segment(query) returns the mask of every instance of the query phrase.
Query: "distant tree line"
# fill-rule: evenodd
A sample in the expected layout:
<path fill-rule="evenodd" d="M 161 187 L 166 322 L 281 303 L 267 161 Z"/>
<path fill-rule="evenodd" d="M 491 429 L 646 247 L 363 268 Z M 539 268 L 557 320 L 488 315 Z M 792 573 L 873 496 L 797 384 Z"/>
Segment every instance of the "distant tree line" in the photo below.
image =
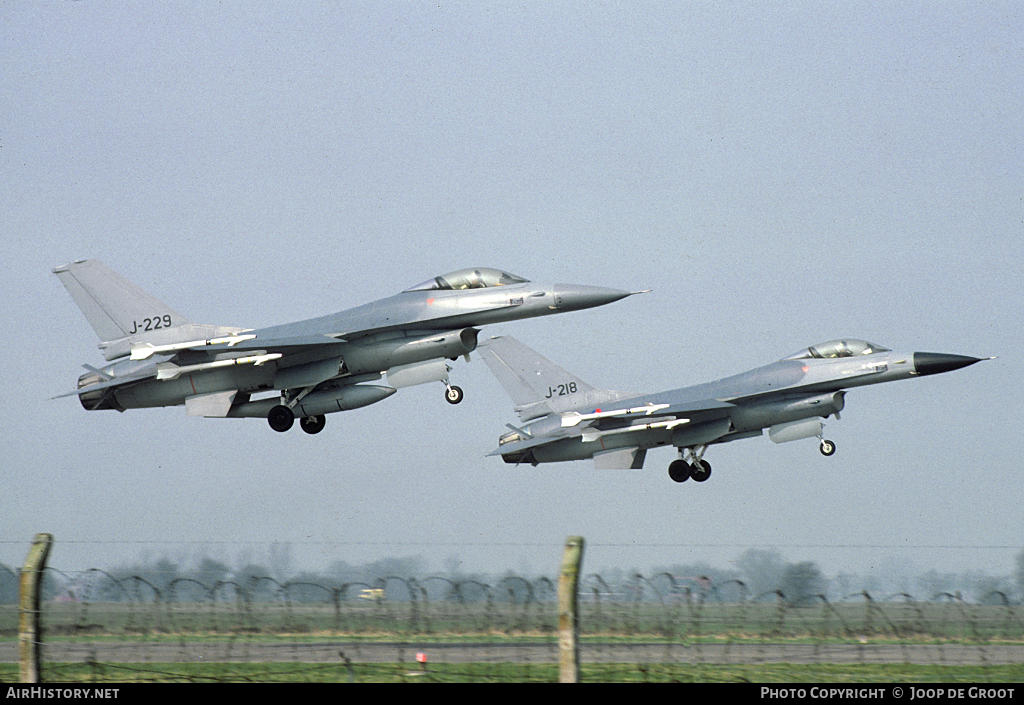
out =
<path fill-rule="evenodd" d="M 449 560 L 444 571 L 431 573 L 422 557 L 392 557 L 357 565 L 335 560 L 323 571 L 290 571 L 287 553 L 271 552 L 269 565 L 243 560 L 237 569 L 215 558 L 201 557 L 191 568 L 164 556 L 115 568 L 73 575 L 50 571 L 43 586 L 47 599 L 120 600 L 140 597 L 110 593 L 112 588 L 141 590 L 145 586 L 162 594 L 173 587 L 174 594 L 166 597 L 177 600 L 210 599 L 212 590 L 245 592 L 249 596 L 269 597 L 287 584 L 293 599 L 308 592 L 308 599 L 324 599 L 323 590 L 351 586 L 374 589 L 386 584 L 405 583 L 403 590 L 431 588 L 431 599 L 481 600 L 488 588 L 499 588 L 516 600 L 530 600 L 534 576 L 515 576 L 511 571 L 500 576 L 458 572 L 458 560 Z M 823 598 L 833 601 L 851 600 L 866 592 L 872 595 L 908 594 L 924 601 L 944 596 L 978 602 L 998 602 L 1001 598 L 1024 603 L 1024 549 L 1016 555 L 1013 573 L 1008 576 L 990 576 L 980 573 L 941 573 L 933 569 L 916 576 L 838 574 L 828 579 L 814 561 L 787 562 L 778 550 L 747 549 L 728 570 L 702 563 L 656 567 L 644 576 L 638 570 L 604 569 L 582 585 L 597 599 L 659 599 L 673 593 L 720 601 L 783 599 L 799 605 Z M 0 564 L 0 604 L 17 604 L 19 570 Z M 109 594 L 93 594 L 101 584 Z"/>

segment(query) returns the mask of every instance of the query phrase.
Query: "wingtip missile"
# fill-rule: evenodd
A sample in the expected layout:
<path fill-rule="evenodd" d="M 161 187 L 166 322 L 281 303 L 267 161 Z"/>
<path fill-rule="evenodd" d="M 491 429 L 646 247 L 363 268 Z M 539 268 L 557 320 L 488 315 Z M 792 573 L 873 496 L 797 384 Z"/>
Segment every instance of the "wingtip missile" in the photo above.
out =
<path fill-rule="evenodd" d="M 165 345 L 155 345 L 148 343 L 141 343 L 131 348 L 130 359 L 135 360 L 144 360 L 158 353 L 178 352 L 189 349 L 221 345 L 225 345 L 230 348 L 235 346 L 242 342 L 256 338 L 256 334 L 241 335 L 237 334 L 227 336 L 202 340 L 195 340 Z"/>
<path fill-rule="evenodd" d="M 238 365 L 250 364 L 260 367 L 267 363 L 282 357 L 282 353 L 271 353 L 219 360 L 211 362 L 182 366 L 170 362 L 157 364 L 157 379 L 163 381 L 176 379 L 182 374 Z"/>
<path fill-rule="evenodd" d="M 656 412 L 669 407 L 669 404 L 654 404 L 649 402 L 645 405 L 629 408 L 618 409 L 607 411 L 603 411 L 599 409 L 591 413 L 582 414 L 574 411 L 563 413 L 561 420 L 561 425 L 563 428 L 574 427 L 585 421 L 591 421 L 604 418 L 620 416 L 641 414 L 646 416 L 650 416 Z"/>

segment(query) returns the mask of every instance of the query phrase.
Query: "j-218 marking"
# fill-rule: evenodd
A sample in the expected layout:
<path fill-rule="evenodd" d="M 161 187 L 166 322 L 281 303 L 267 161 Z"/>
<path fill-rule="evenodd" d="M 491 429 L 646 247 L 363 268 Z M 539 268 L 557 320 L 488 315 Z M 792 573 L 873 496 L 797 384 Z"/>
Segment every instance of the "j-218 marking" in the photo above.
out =
<path fill-rule="evenodd" d="M 570 383 L 560 384 L 555 387 L 549 387 L 549 392 L 546 398 L 551 398 L 554 396 L 566 396 L 577 392 L 577 386 L 575 382 L 568 382 Z"/>

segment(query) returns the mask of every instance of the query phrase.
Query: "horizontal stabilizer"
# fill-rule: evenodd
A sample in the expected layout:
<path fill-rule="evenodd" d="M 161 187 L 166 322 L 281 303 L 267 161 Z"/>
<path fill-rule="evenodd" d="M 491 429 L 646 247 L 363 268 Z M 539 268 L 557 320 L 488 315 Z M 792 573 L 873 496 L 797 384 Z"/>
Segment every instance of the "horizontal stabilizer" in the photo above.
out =
<path fill-rule="evenodd" d="M 523 434 L 523 439 L 503 444 L 496 449 L 487 454 L 490 456 L 495 456 L 504 455 L 510 453 L 519 453 L 535 447 L 546 445 L 552 442 L 552 438 L 530 436 L 519 429 L 512 428 Z"/>
<path fill-rule="evenodd" d="M 108 378 L 102 381 L 84 386 L 72 391 L 55 396 L 54 399 L 86 394 L 92 393 L 118 387 L 122 387 L 132 383 L 156 377 L 157 373 L 157 369 L 155 365 L 148 365 L 147 367 L 136 372 L 131 373 L 112 378 Z M 103 379 L 103 375 L 98 375 L 99 379 Z"/>

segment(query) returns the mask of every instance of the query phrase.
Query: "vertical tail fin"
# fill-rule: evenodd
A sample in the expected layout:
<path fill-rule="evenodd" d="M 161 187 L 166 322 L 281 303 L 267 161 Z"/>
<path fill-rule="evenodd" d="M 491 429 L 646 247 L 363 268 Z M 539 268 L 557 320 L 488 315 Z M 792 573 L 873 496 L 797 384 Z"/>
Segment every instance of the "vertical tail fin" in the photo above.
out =
<path fill-rule="evenodd" d="M 189 323 L 186 318 L 96 260 L 85 260 L 58 267 L 53 270 L 95 331 L 101 342 L 107 342 L 129 337 L 150 330 L 175 327 Z"/>
<path fill-rule="evenodd" d="M 128 355 L 132 345 L 143 342 L 168 344 L 221 334 L 238 329 L 193 324 L 181 314 L 113 271 L 99 260 L 83 260 L 55 268 L 54 271 L 100 339 L 100 346 L 108 360 Z"/>
<path fill-rule="evenodd" d="M 620 393 L 597 389 L 542 356 L 513 337 L 507 336 L 493 338 L 480 346 L 478 350 L 491 371 L 513 400 L 518 414 L 524 421 L 548 414 L 577 409 L 588 405 L 623 397 Z"/>

